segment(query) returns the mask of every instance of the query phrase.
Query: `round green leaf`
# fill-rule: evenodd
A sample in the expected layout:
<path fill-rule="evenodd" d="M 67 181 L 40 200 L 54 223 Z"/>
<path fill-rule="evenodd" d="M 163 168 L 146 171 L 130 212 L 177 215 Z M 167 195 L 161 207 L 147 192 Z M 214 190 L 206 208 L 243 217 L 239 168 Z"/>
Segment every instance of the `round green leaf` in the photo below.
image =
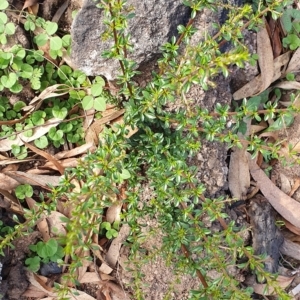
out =
<path fill-rule="evenodd" d="M 3 45 L 7 44 L 7 39 L 5 33 L 2 33 L 0 36 L 0 43 Z"/>
<path fill-rule="evenodd" d="M 67 48 L 68 47 L 71 45 L 71 35 L 69 34 L 65 35 L 62 37 L 62 39 L 63 47 Z"/>
<path fill-rule="evenodd" d="M 26 56 L 26 51 L 24 49 L 20 49 L 20 51 L 19 49 L 15 56 L 22 59 Z"/>
<path fill-rule="evenodd" d="M 46 136 L 43 136 L 39 138 L 34 141 L 35 146 L 41 149 L 43 149 L 47 147 L 49 143 L 48 144 L 48 140 Z"/>
<path fill-rule="evenodd" d="M 105 82 L 103 78 L 100 76 L 96 76 L 95 81 L 95 83 L 101 84 L 103 86 L 101 87 L 105 86 Z"/>
<path fill-rule="evenodd" d="M 5 24 L 8 20 L 8 18 L 6 14 L 2 12 L 0 12 L 0 23 Z"/>
<path fill-rule="evenodd" d="M 47 43 L 48 39 L 48 38 L 47 34 L 41 34 L 37 35 L 34 39 L 34 42 L 39 46 L 43 46 Z"/>
<path fill-rule="evenodd" d="M 26 106 L 25 102 L 21 101 L 17 101 L 14 105 L 13 107 L 14 111 L 19 112 L 22 108 Z"/>
<path fill-rule="evenodd" d="M 67 136 L 67 138 L 68 142 L 73 143 L 77 143 L 80 139 L 80 135 L 77 133 L 74 134 L 73 131 L 72 133 L 68 133 Z"/>
<path fill-rule="evenodd" d="M 24 25 L 25 30 L 28 31 L 34 31 L 36 27 L 34 22 L 33 22 L 30 20 L 28 18 Z"/>
<path fill-rule="evenodd" d="M 50 129 L 48 134 L 49 138 L 53 140 L 54 141 L 60 141 L 62 139 L 63 135 L 63 131 L 61 130 L 56 130 L 56 127 L 55 129 L 54 127 Z"/>
<path fill-rule="evenodd" d="M 17 83 L 14 84 L 10 89 L 10 91 L 17 94 L 21 92 L 23 88 L 23 86 L 17 82 Z"/>
<path fill-rule="evenodd" d="M 95 97 L 99 96 L 102 93 L 103 89 L 103 85 L 100 83 L 96 83 L 98 84 L 93 84 L 91 87 L 91 94 Z"/>
<path fill-rule="evenodd" d="M 58 247 L 58 244 L 56 240 L 55 239 L 51 239 L 46 243 L 47 253 L 48 251 L 48 256 L 49 258 L 53 256 L 57 251 Z"/>
<path fill-rule="evenodd" d="M 48 35 L 52 35 L 57 31 L 58 27 L 57 23 L 51 22 L 52 21 L 47 21 L 46 24 L 45 29 Z"/>
<path fill-rule="evenodd" d="M 10 22 L 11 23 L 7 23 L 5 27 L 5 34 L 9 35 L 13 35 L 15 32 L 15 26 L 14 24 Z"/>
<path fill-rule="evenodd" d="M 5 28 L 5 25 L 0 22 L 0 34 L 4 34 L 5 36 L 4 32 Z"/>
<path fill-rule="evenodd" d="M 27 64 L 23 63 L 25 64 L 22 64 L 21 69 L 22 72 L 21 72 L 20 76 L 23 78 L 31 78 L 32 76 L 33 71 L 33 67 L 31 65 Z"/>
<path fill-rule="evenodd" d="M 16 83 L 17 79 L 17 75 L 14 73 L 9 73 L 9 75 L 8 76 L 4 75 L 1 78 L 1 83 L 2 83 L 4 87 L 9 88 L 10 88 Z"/>
<path fill-rule="evenodd" d="M 94 99 L 94 108 L 98 111 L 105 111 L 106 109 L 106 99 L 103 97 L 98 97 Z"/>
<path fill-rule="evenodd" d="M 7 119 L 11 120 L 16 118 L 16 112 L 13 110 L 8 110 L 6 113 L 6 115 Z"/>
<path fill-rule="evenodd" d="M 40 258 L 39 256 L 35 256 L 31 258 L 27 258 L 25 261 L 25 264 L 29 267 L 27 268 L 33 272 L 37 272 L 40 268 Z"/>
<path fill-rule="evenodd" d="M 34 51 L 33 55 L 35 59 L 35 60 L 40 62 L 44 61 L 44 52 L 41 50 L 37 50 L 35 51 Z"/>
<path fill-rule="evenodd" d="M 59 108 L 58 106 L 54 106 L 52 112 L 52 113 L 55 118 L 63 119 L 67 116 L 68 112 L 67 108 L 65 107 Z"/>
<path fill-rule="evenodd" d="M 56 51 L 61 49 L 62 47 L 62 41 L 60 37 L 54 36 L 56 37 L 51 37 L 50 40 L 50 49 Z"/>
<path fill-rule="evenodd" d="M 6 9 L 9 5 L 8 1 L 4 0 L 1 0 L 0 3 L 0 10 L 2 10 Z"/>
<path fill-rule="evenodd" d="M 131 176 L 128 170 L 127 169 L 123 169 L 121 174 L 120 175 L 121 178 L 125 180 L 130 178 Z"/>
<path fill-rule="evenodd" d="M 88 110 L 92 108 L 93 108 L 94 102 L 94 100 L 92 96 L 88 95 L 89 96 L 85 96 L 82 101 L 82 106 L 84 110 Z"/>
<path fill-rule="evenodd" d="M 68 133 L 72 131 L 73 127 L 73 125 L 69 122 L 67 123 L 61 123 L 59 126 L 59 127 L 64 133 Z"/>
<path fill-rule="evenodd" d="M 44 118 L 46 117 L 46 113 L 43 111 L 37 111 L 33 112 L 33 113 L 31 117 L 31 120 L 34 125 L 41 125 L 45 123 L 45 122 Z"/>
<path fill-rule="evenodd" d="M 31 197 L 33 194 L 33 189 L 31 185 L 27 184 L 22 184 L 24 185 L 19 185 L 15 190 L 16 197 L 19 199 L 25 199 L 25 197 Z"/>

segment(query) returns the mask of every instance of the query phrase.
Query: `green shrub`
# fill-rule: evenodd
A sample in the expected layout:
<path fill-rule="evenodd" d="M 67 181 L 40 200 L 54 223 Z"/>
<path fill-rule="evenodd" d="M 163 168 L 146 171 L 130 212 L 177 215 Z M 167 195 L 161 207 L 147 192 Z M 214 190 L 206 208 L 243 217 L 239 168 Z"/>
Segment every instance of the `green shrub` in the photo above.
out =
<path fill-rule="evenodd" d="M 208 215 L 211 222 L 228 218 L 223 209 L 229 201 L 223 198 L 209 199 L 204 197 L 205 186 L 197 181 L 196 166 L 190 166 L 186 161 L 201 149 L 201 140 L 227 142 L 228 148 L 242 145 L 237 133 L 244 130 L 244 118 L 259 119 L 274 119 L 274 130 L 278 129 L 283 118 L 291 119 L 292 114 L 299 111 L 293 101 L 288 108 L 279 110 L 275 107 L 278 103 L 264 102 L 263 97 L 246 100 L 234 112 L 230 112 L 230 107 L 217 104 L 213 112 L 209 112 L 206 108 L 191 106 L 185 103 L 185 95 L 195 83 L 206 89 L 214 86 L 213 77 L 221 73 L 228 76 L 228 67 L 235 63 L 240 68 L 251 58 L 246 47 L 242 44 L 243 38 L 242 32 L 246 26 L 256 29 L 263 15 L 270 12 L 275 19 L 288 1 L 269 1 L 254 14 L 251 6 L 246 4 L 242 7 L 233 7 L 213 1 L 183 1 L 192 9 L 191 20 L 188 26 L 178 26 L 180 36 L 162 46 L 163 55 L 159 62 L 160 71 L 153 74 L 152 81 L 144 88 L 137 87 L 133 79 L 137 72 L 131 67 L 135 64 L 125 56 L 126 49 L 130 44 L 130 37 L 124 34 L 129 16 L 126 12 L 125 2 L 104 0 L 98 5 L 104 10 L 108 27 L 105 35 L 115 41 L 113 48 L 105 52 L 104 56 L 119 60 L 123 72 L 118 79 L 120 87 L 119 95 L 126 96 L 124 125 L 115 125 L 116 130 L 105 129 L 98 149 L 81 160 L 77 168 L 66 171 L 59 186 L 49 195 L 52 200 L 51 205 L 41 201 L 36 211 L 26 211 L 26 222 L 17 226 L 14 232 L 2 239 L 0 249 L 10 244 L 12 239 L 23 234 L 23 230 L 33 227 L 38 217 L 45 211 L 55 210 L 57 199 L 67 199 L 72 206 L 72 216 L 65 220 L 67 233 L 60 243 L 64 246 L 64 254 L 71 258 L 68 271 L 64 276 L 65 282 L 76 282 L 76 272 L 82 258 L 78 253 L 93 247 L 91 237 L 93 233 L 104 234 L 109 238 L 116 235 L 115 229 L 102 219 L 106 209 L 126 190 L 125 196 L 121 199 L 128 209 L 122 213 L 122 222 L 130 224 L 131 232 L 127 242 L 131 249 L 131 261 L 136 262 L 135 277 L 132 288 L 137 299 L 143 299 L 141 292 L 142 275 L 138 266 L 144 262 L 140 249 L 144 237 L 140 222 L 146 215 L 157 218 L 159 231 L 164 233 L 163 245 L 157 252 L 165 257 L 167 262 L 172 263 L 176 271 L 190 274 L 199 278 L 199 288 L 190 292 L 190 299 L 251 299 L 252 289 L 242 287 L 236 278 L 232 277 L 227 270 L 227 266 L 236 266 L 244 270 L 253 270 L 273 287 L 282 300 L 290 297 L 276 284 L 276 275 L 264 272 L 262 259 L 254 256 L 251 247 L 245 246 L 239 232 L 245 228 L 237 228 L 233 221 L 228 220 L 227 228 L 219 232 L 213 232 L 200 221 L 203 215 Z M 91 84 L 83 74 L 70 70 L 67 66 L 58 70 L 48 63 L 36 73 L 49 78 L 55 83 L 62 83 L 72 87 L 81 87 L 80 91 L 72 89 L 69 93 L 71 103 L 81 102 L 84 109 L 93 108 L 102 111 L 109 97 L 103 93 L 103 79 L 97 78 Z M 192 47 L 189 43 L 194 31 L 192 21 L 203 8 L 216 10 L 220 7 L 230 9 L 227 21 L 222 25 L 214 24 L 218 33 L 213 37 L 208 35 L 199 45 Z M 270 144 L 254 135 L 247 138 L 248 148 L 254 156 L 260 151 L 267 159 L 278 156 L 279 146 Z M 7 59 L 3 54 L 3 88 L 11 89 L 19 80 L 8 73 L 8 67 L 18 52 L 12 52 Z M 64 132 L 70 132 L 70 122 L 51 130 L 47 137 L 57 146 L 64 141 Z M 154 191 L 151 201 L 140 203 L 140 186 L 146 180 Z M 52 114 L 64 119 L 68 102 L 60 103 L 59 98 L 55 99 Z M 54 25 L 39 21 L 47 33 L 43 36 L 36 37 L 36 44 L 42 43 L 55 32 Z M 43 124 L 48 112 L 40 110 L 31 115 L 32 125 Z M 53 57 L 60 56 L 63 39 L 53 37 L 51 44 Z M 183 108 L 175 113 L 164 109 L 166 103 L 180 100 Z M 219 45 L 223 40 L 230 41 L 233 47 L 228 53 L 221 53 Z M 34 31 L 37 20 L 28 19 L 24 28 Z M 218 279 L 212 280 L 205 276 L 210 269 L 221 275 Z M 129 140 L 126 136 L 130 127 L 139 129 Z M 38 259 L 34 258 L 26 262 L 37 269 Z M 9 108 L 4 100 L 0 112 L 4 114 Z M 185 50 L 180 55 L 178 50 L 181 43 L 185 44 Z M 236 123 L 231 130 L 227 130 L 228 121 Z M 80 190 L 74 188 L 74 178 L 80 183 Z M 60 288 L 60 298 L 64 295 L 68 288 Z M 22 53 L 20 60 L 24 60 L 26 56 Z M 42 148 L 45 141 L 38 141 Z M 257 110 L 263 104 L 263 110 Z"/>

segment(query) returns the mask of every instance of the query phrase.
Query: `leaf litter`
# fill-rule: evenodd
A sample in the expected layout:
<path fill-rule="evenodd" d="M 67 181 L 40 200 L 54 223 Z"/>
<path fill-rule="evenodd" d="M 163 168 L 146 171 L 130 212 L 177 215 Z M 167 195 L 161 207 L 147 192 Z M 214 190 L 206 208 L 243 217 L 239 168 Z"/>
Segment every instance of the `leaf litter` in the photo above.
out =
<path fill-rule="evenodd" d="M 256 184 L 256 194 L 258 190 L 263 194 L 279 215 L 278 220 L 283 222 L 285 228 L 282 232 L 284 236 L 284 242 L 280 249 L 282 254 L 300 261 L 300 245 L 294 241 L 299 241 L 300 235 L 300 201 L 300 197 L 293 198 L 297 193 L 300 183 L 300 173 L 292 168 L 282 166 L 278 175 L 281 179 L 281 190 L 276 186 L 275 181 L 271 180 L 264 170 L 260 167 L 261 162 L 257 163 L 245 149 L 244 145 L 236 153 L 236 149 L 231 152 L 229 170 L 229 187 L 233 198 L 239 199 L 243 199 L 249 187 L 247 169 L 250 173 Z M 233 94 L 233 100 L 244 98 L 254 97 L 267 89 L 271 90 L 278 88 L 285 90 L 289 93 L 300 89 L 299 81 L 287 81 L 285 78 L 286 74 L 299 72 L 300 68 L 300 48 L 293 52 L 288 51 L 282 54 L 282 47 L 275 36 L 275 41 L 271 39 L 270 29 L 266 22 L 257 35 L 257 42 L 259 57 L 260 74 Z M 282 147 L 279 153 L 282 157 L 286 157 L 287 163 L 291 162 L 291 157 L 288 157 L 288 149 L 292 149 L 296 154 L 300 152 L 299 127 L 299 116 L 295 115 L 295 129 L 289 130 L 283 122 L 283 130 L 278 129 L 268 132 L 268 127 L 272 126 L 272 123 L 266 124 L 262 126 L 248 124 L 247 127 L 250 131 L 250 135 L 257 134 L 262 138 L 266 139 L 270 139 L 274 142 L 280 141 Z M 274 295 L 274 290 L 265 284 L 254 283 L 252 286 L 256 293 L 263 295 Z M 283 276 L 279 275 L 276 282 L 283 288 L 287 288 L 294 280 L 295 276 Z M 298 285 L 291 290 L 293 296 L 299 295 L 300 290 L 300 286 Z M 280 103 L 283 107 L 287 107 L 291 102 L 281 101 Z M 297 96 L 294 105 L 299 108 L 299 96 Z M 291 232 L 295 237 L 291 238 Z M 290 175 L 287 178 L 284 174 Z"/>

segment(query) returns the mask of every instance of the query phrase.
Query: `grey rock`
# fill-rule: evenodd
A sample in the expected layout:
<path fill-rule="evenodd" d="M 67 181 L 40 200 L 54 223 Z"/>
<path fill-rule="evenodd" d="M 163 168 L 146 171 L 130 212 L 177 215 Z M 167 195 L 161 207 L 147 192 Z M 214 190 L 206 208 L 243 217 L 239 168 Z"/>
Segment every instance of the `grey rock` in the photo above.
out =
<path fill-rule="evenodd" d="M 160 52 L 160 47 L 171 39 L 172 36 L 178 36 L 177 27 L 180 24 L 186 24 L 190 15 L 190 11 L 189 7 L 183 5 L 181 0 L 128 0 L 126 5 L 135 7 L 135 17 L 128 20 L 128 30 L 131 36 L 131 41 L 133 45 L 134 51 L 127 56 L 133 60 L 141 67 L 150 61 L 156 59 Z M 88 75 L 103 75 L 110 80 L 115 79 L 119 72 L 119 63 L 110 59 L 105 59 L 100 56 L 104 50 L 108 50 L 113 45 L 112 41 L 101 41 L 100 35 L 104 32 L 105 28 L 103 24 L 103 11 L 95 6 L 95 2 L 91 0 L 85 0 L 82 8 L 76 17 L 72 25 L 72 59 L 76 66 Z"/>

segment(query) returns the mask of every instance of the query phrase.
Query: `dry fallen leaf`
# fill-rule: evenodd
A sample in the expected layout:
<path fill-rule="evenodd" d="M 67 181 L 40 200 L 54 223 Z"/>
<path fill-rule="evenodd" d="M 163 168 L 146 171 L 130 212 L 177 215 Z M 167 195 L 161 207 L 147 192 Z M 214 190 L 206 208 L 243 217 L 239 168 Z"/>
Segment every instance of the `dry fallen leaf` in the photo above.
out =
<path fill-rule="evenodd" d="M 87 271 L 88 267 L 94 262 L 90 262 L 92 261 L 86 259 L 86 257 L 90 257 L 90 250 L 86 250 L 84 251 L 80 251 L 80 253 L 76 253 L 80 258 L 81 256 L 80 263 L 81 261 L 81 266 L 78 267 L 76 271 L 77 275 L 77 279 L 80 283 L 81 279 Z"/>
<path fill-rule="evenodd" d="M 78 164 L 78 158 L 67 158 L 69 159 L 61 160 L 60 163 L 63 168 L 75 168 Z M 41 168 L 46 169 L 58 170 L 58 169 L 52 162 L 48 162 L 41 166 Z"/>
<path fill-rule="evenodd" d="M 283 243 L 280 248 L 280 252 L 284 255 L 291 257 L 297 260 L 300 260 L 300 246 L 298 243 L 294 243 L 291 241 L 285 238 Z"/>
<path fill-rule="evenodd" d="M 2 173 L 0 173 L 0 177 L 1 187 L 3 190 L 9 191 L 14 189 L 21 184 L 16 180 Z"/>
<path fill-rule="evenodd" d="M 256 164 L 255 159 L 251 159 L 249 154 L 249 166 L 250 172 L 252 176 L 257 183 L 262 193 L 278 213 L 287 220 L 295 226 L 300 228 L 300 203 L 290 197 L 283 192 L 277 187 L 275 185 L 267 176 L 261 168 Z"/>
<path fill-rule="evenodd" d="M 0 189 L 0 193 L 3 195 L 3 199 L 0 198 L 0 207 L 4 208 L 9 211 L 23 215 L 24 213 L 23 207 L 22 207 L 17 199 L 7 191 L 2 189 Z"/>
<path fill-rule="evenodd" d="M 262 295 L 275 295 L 274 292 L 274 288 L 270 286 L 268 288 L 267 284 L 254 284 L 253 288 L 255 292 L 256 293 Z M 289 286 L 293 280 L 294 280 L 295 276 L 289 277 L 279 275 L 276 280 L 277 285 L 284 289 L 285 288 Z"/>
<path fill-rule="evenodd" d="M 283 89 L 294 89 L 299 90 L 300 88 L 300 82 L 294 81 L 284 81 L 279 83 L 273 86 L 276 87 Z"/>
<path fill-rule="evenodd" d="M 103 262 L 99 268 L 99 271 L 105 274 L 109 274 L 112 273 L 113 269 L 104 262 L 104 264 Z"/>
<path fill-rule="evenodd" d="M 248 162 L 248 155 L 246 149 L 242 148 L 243 149 L 235 148 L 230 157 L 229 172 L 228 177 L 229 187 L 232 197 L 238 199 L 245 199 L 248 190 L 250 186 L 250 178 Z"/>
<path fill-rule="evenodd" d="M 40 186 L 45 189 L 51 191 L 51 188 L 49 188 L 48 184 L 51 184 L 52 186 L 56 186 L 58 185 L 60 180 L 60 176 L 39 175 L 21 172 L 22 171 L 8 171 L 10 172 L 5 172 L 4 176 L 5 175 L 9 176 L 12 179 L 18 182 L 18 183 L 15 187 L 21 184 L 28 184 L 36 186 Z M 1 174 L 0 177 L 1 179 Z"/>
<path fill-rule="evenodd" d="M 122 245 L 126 240 L 130 232 L 130 228 L 127 224 L 123 224 L 121 228 L 117 237 L 118 238 L 113 239 L 113 240 L 109 249 L 105 257 L 105 259 L 108 264 L 111 268 L 114 268 L 118 260 L 120 253 L 120 249 Z"/>
<path fill-rule="evenodd" d="M 294 53 L 290 61 L 286 70 L 286 73 L 291 73 L 300 70 L 300 48 L 297 48 L 297 49 Z"/>
<path fill-rule="evenodd" d="M 66 234 L 66 222 L 62 221 L 61 217 L 62 218 L 66 216 L 57 211 L 52 211 L 46 218 L 49 224 L 51 234 L 54 236 L 65 236 Z"/>
<path fill-rule="evenodd" d="M 26 274 L 28 280 L 31 284 L 33 286 L 39 290 L 40 291 L 44 292 L 48 297 L 44 298 L 41 299 L 45 300 L 57 300 L 58 296 L 56 292 L 54 292 L 52 288 L 46 285 L 46 284 L 43 279 L 43 276 L 37 275 L 32 272 L 28 271 Z M 71 300 L 96 300 L 95 298 L 81 291 L 73 289 L 71 289 L 71 293 L 67 293 L 66 297 Z M 74 294 L 75 293 L 78 295 L 74 296 Z"/>
<path fill-rule="evenodd" d="M 273 60 L 274 60 L 272 47 L 271 44 L 270 38 L 267 31 L 266 27 L 265 26 L 258 32 L 257 37 L 257 50 L 259 65 L 260 66 L 262 83 L 257 94 L 261 93 L 262 92 L 268 88 L 272 81 L 273 75 L 274 75 Z"/>
<path fill-rule="evenodd" d="M 0 140 L 0 152 L 3 152 L 8 151 L 12 149 L 12 145 L 16 145 L 21 146 L 25 143 L 22 141 L 29 142 L 30 142 L 35 140 L 48 133 L 51 128 L 55 127 L 60 123 L 62 122 L 62 119 L 57 118 L 53 118 L 48 120 L 44 124 L 37 128 L 33 129 L 34 133 L 31 137 L 26 137 L 23 132 L 17 135 L 16 134 L 16 139 L 12 140 L 8 139 L 8 138 Z"/>
<path fill-rule="evenodd" d="M 115 222 L 119 222 L 121 219 L 120 215 L 122 206 L 123 205 L 122 202 L 118 201 L 116 201 L 107 209 L 106 216 L 106 221 L 110 223 L 111 224 Z"/>
<path fill-rule="evenodd" d="M 250 97 L 259 94 L 269 87 L 272 82 L 274 72 L 273 61 L 273 52 L 269 36 L 265 26 L 260 29 L 257 35 L 257 53 L 259 57 L 258 61 L 261 70 L 261 74 L 256 77 L 250 82 L 234 93 L 233 96 L 234 100 L 238 100 L 244 98 Z"/>
<path fill-rule="evenodd" d="M 80 283 L 86 283 L 99 282 L 100 280 L 99 275 L 95 272 L 86 272 L 82 277 L 80 280 Z"/>
<path fill-rule="evenodd" d="M 56 167 L 57 169 L 60 173 L 62 176 L 64 173 L 65 169 L 57 159 L 50 154 L 40 149 L 39 149 L 32 145 L 23 141 L 25 146 L 37 154 L 45 158 L 49 161 L 53 163 Z"/>
<path fill-rule="evenodd" d="M 285 174 L 281 173 L 279 173 L 281 186 L 281 190 L 286 194 L 288 195 L 290 192 L 292 188 L 291 187 L 291 183 L 289 179 Z M 290 194 L 289 196 L 291 196 Z"/>
<path fill-rule="evenodd" d="M 228 177 L 229 187 L 232 197 L 238 199 L 245 199 L 250 185 L 250 176 L 248 162 L 247 144 L 242 142 L 242 148 L 233 147 L 232 152 L 230 156 L 229 170 Z M 249 134 L 251 129 L 251 120 L 244 120 L 247 126 L 245 134 L 239 133 L 237 134 L 241 140 L 245 140 Z"/>
<path fill-rule="evenodd" d="M 93 143 L 87 143 L 85 144 L 80 146 L 73 149 L 67 151 L 63 151 L 56 154 L 53 156 L 57 159 L 68 158 L 76 156 L 87 153 L 87 151 L 93 152 L 96 148 L 91 144 Z"/>
<path fill-rule="evenodd" d="M 70 91 L 70 87 L 64 84 L 57 84 L 50 86 L 45 89 L 37 96 L 33 98 L 30 102 L 28 106 L 27 106 L 22 109 L 24 111 L 31 111 L 35 109 L 36 110 L 39 108 L 42 103 L 43 100 L 54 97 L 58 97 L 66 94 Z"/>
<path fill-rule="evenodd" d="M 243 98 L 255 96 L 263 91 L 262 89 L 261 92 L 257 92 L 259 86 L 263 86 L 262 79 L 261 80 L 262 75 L 260 73 L 259 75 L 255 77 L 255 78 L 233 94 L 233 98 L 234 100 L 238 100 Z M 282 77 L 285 77 L 287 72 L 285 70 L 289 61 L 291 52 L 286 52 L 280 56 L 275 59 L 274 60 L 272 64 L 273 68 L 273 77 L 270 82 L 269 85 L 275 81 Z"/>
<path fill-rule="evenodd" d="M 37 222 L 37 226 L 42 235 L 44 243 L 45 242 L 47 242 L 50 238 L 49 231 L 49 227 L 45 217 L 43 217 Z M 29 197 L 26 197 L 26 202 L 29 208 L 32 209 L 37 208 L 36 201 L 33 199 Z"/>
<path fill-rule="evenodd" d="M 290 293 L 295 296 L 300 293 L 300 284 L 299 284 L 291 290 Z M 292 299 L 297 300 L 298 299 L 299 300 L 299 296 L 298 298 L 294 298 Z"/>

